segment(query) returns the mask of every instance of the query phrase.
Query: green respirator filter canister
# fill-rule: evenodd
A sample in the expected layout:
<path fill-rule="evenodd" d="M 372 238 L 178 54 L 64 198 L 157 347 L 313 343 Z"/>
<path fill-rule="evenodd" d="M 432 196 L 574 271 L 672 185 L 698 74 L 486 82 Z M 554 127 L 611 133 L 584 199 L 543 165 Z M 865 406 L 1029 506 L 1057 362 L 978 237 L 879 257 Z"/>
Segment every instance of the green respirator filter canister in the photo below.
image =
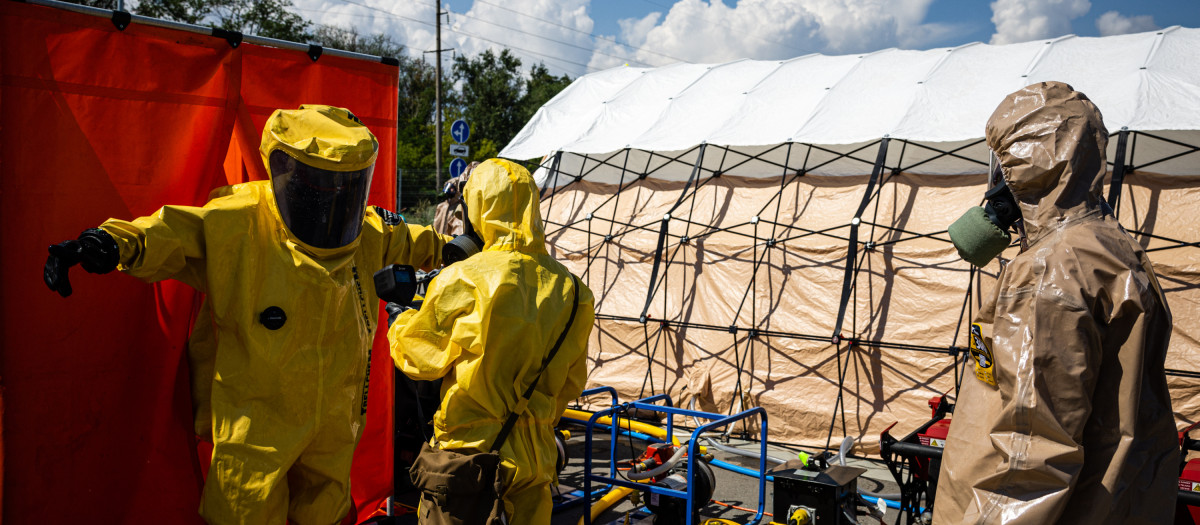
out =
<path fill-rule="evenodd" d="M 995 225 L 989 218 L 984 208 L 977 206 L 971 208 L 950 226 L 948 230 L 950 237 L 960 256 L 968 262 L 978 267 L 984 267 L 1011 244 L 1011 234 Z"/>

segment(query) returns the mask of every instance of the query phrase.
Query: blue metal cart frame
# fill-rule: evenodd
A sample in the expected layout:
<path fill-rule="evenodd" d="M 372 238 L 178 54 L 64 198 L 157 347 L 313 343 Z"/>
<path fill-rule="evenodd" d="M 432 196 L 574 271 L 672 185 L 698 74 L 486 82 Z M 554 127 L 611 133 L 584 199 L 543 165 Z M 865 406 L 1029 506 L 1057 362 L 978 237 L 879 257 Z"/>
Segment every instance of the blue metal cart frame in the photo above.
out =
<path fill-rule="evenodd" d="M 688 510 L 695 508 L 693 474 L 699 451 L 699 437 L 714 429 L 723 427 L 738 421 L 758 416 L 760 420 L 759 495 L 756 516 L 746 525 L 757 525 L 764 515 L 768 424 L 767 412 L 760 406 L 729 416 L 698 411 L 676 408 L 668 395 L 662 394 L 621 404 L 593 414 L 587 424 L 585 456 L 584 494 L 588 495 L 589 509 L 584 509 L 583 518 L 584 525 L 591 525 L 590 506 L 591 482 L 596 481 L 612 486 L 621 486 L 658 495 L 685 499 Z M 616 463 L 616 451 L 621 421 L 615 414 L 633 409 L 667 413 L 667 435 L 673 436 L 675 416 L 712 420 L 693 431 L 688 442 L 687 475 L 688 482 L 687 492 L 641 483 L 633 483 L 619 478 Z M 593 474 L 591 469 L 592 461 L 593 431 L 598 419 L 607 416 L 611 418 L 610 430 L 611 434 L 608 476 Z M 686 525 L 694 525 L 694 513 L 688 512 Z M 663 400 L 666 405 L 654 404 Z"/>

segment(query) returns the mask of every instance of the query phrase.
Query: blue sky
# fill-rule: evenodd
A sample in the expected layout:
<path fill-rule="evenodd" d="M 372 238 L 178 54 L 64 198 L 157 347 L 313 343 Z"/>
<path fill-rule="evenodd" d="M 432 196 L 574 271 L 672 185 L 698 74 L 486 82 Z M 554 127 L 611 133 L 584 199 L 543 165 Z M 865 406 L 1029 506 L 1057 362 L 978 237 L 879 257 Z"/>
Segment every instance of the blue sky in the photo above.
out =
<path fill-rule="evenodd" d="M 555 74 L 579 75 L 622 65 L 653 67 L 678 62 L 724 62 L 741 58 L 780 59 L 814 53 L 833 55 L 868 52 L 892 47 L 916 49 L 956 46 L 972 42 L 1003 44 L 1067 35 L 1102 36 L 1152 30 L 1171 26 L 1200 27 L 1200 0 L 858 0 L 541 0 L 442 0 L 446 15 L 442 46 L 470 55 L 492 48 L 508 47 L 528 66 L 541 61 Z M 405 45 L 409 54 L 417 56 L 434 47 L 433 1 L 357 0 L 293 0 L 301 14 L 315 22 L 356 28 L 361 34 L 384 32 Z"/>

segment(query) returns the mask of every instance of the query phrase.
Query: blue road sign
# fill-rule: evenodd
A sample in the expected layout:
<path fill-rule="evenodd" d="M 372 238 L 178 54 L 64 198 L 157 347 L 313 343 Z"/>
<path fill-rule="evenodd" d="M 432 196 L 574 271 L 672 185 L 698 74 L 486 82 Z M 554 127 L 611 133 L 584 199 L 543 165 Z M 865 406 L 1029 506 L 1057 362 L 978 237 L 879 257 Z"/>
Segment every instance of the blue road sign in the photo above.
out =
<path fill-rule="evenodd" d="M 466 169 L 467 163 L 464 159 L 460 158 L 456 158 L 449 164 L 449 170 L 451 177 L 457 177 L 461 175 Z"/>
<path fill-rule="evenodd" d="M 454 140 L 458 143 L 464 143 L 469 139 L 470 133 L 470 128 L 466 121 L 462 119 L 455 120 L 451 127 L 451 134 Z"/>

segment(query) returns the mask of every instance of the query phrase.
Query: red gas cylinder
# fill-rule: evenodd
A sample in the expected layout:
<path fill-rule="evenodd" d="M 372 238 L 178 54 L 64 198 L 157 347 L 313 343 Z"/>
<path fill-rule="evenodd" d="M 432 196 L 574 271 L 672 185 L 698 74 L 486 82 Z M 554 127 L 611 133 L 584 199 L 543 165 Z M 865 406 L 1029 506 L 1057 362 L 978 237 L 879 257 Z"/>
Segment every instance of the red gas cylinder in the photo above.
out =
<path fill-rule="evenodd" d="M 1183 493 L 1200 494 L 1200 458 L 1194 458 L 1182 464 L 1178 485 L 1180 493 L 1180 499 L 1176 511 L 1176 525 L 1200 525 L 1200 506 L 1194 505 L 1186 505 L 1183 500 Z M 1188 433 L 1196 429 L 1200 422 L 1196 422 L 1179 432 L 1179 443 L 1184 458 L 1188 457 L 1189 451 L 1200 451 L 1200 440 L 1192 438 Z"/>
<path fill-rule="evenodd" d="M 917 434 L 921 445 L 932 446 L 944 448 L 946 439 L 951 421 L 950 419 L 942 419 L 932 424 L 925 432 Z M 933 418 L 938 417 L 938 409 L 943 399 L 943 396 L 932 396 L 928 402 Z"/>
<path fill-rule="evenodd" d="M 1200 494 L 1200 458 L 1189 460 L 1180 475 L 1179 482 L 1179 487 L 1180 491 L 1186 491 Z M 1187 506 L 1186 508 L 1192 521 L 1190 523 L 1200 524 L 1200 507 L 1194 506 Z M 1183 509 L 1177 509 L 1177 514 L 1181 513 Z M 1185 524 L 1190 522 L 1182 521 Z M 1178 518 L 1177 523 L 1181 522 Z"/>
<path fill-rule="evenodd" d="M 942 419 L 933 424 L 923 433 L 917 434 L 922 445 L 944 448 L 946 439 L 951 423 L 951 419 Z"/>

